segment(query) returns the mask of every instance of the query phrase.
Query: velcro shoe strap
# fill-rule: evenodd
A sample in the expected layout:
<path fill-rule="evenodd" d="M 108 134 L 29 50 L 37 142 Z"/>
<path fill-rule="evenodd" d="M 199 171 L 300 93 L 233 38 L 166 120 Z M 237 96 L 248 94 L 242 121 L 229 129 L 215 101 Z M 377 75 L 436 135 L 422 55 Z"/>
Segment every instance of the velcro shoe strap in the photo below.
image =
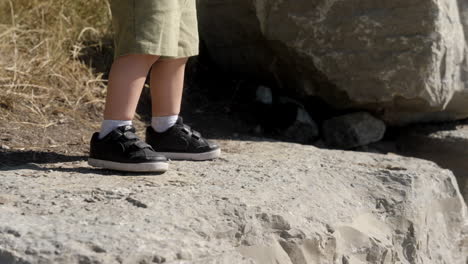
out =
<path fill-rule="evenodd" d="M 130 140 L 135 139 L 137 139 L 137 137 L 133 132 L 129 131 L 126 132 L 125 131 L 123 135 L 126 136 L 124 137 Z"/>
<path fill-rule="evenodd" d="M 196 138 L 198 141 L 201 137 L 201 134 L 197 131 L 193 130 L 192 133 L 192 137 Z"/>
<path fill-rule="evenodd" d="M 192 134 L 192 132 L 190 128 L 190 127 L 184 125 L 184 128 L 183 126 L 182 131 L 188 135 L 189 136 L 193 135 Z"/>
<path fill-rule="evenodd" d="M 122 137 L 123 133 L 119 132 L 121 131 L 115 130 L 111 132 L 110 137 L 111 140 L 116 140 L 121 137 Z"/>
<path fill-rule="evenodd" d="M 141 149 L 147 148 L 151 148 L 152 147 L 148 144 L 142 141 L 138 141 L 134 143 L 135 146 Z"/>

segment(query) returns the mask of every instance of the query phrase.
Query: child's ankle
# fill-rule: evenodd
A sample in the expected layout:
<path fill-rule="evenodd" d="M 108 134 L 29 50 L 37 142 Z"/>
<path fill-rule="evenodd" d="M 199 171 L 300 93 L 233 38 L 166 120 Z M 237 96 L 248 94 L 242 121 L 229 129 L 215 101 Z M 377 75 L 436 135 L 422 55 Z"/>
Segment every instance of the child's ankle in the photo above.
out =
<path fill-rule="evenodd" d="M 130 120 L 103 120 L 102 124 L 101 125 L 101 129 L 99 135 L 99 139 L 101 139 L 103 138 L 116 128 L 121 126 L 132 125 L 132 121 Z"/>
<path fill-rule="evenodd" d="M 152 120 L 151 125 L 154 130 L 159 133 L 162 133 L 166 131 L 175 125 L 179 117 L 178 115 L 171 115 L 169 116 L 164 116 L 156 117 L 152 117 Z"/>

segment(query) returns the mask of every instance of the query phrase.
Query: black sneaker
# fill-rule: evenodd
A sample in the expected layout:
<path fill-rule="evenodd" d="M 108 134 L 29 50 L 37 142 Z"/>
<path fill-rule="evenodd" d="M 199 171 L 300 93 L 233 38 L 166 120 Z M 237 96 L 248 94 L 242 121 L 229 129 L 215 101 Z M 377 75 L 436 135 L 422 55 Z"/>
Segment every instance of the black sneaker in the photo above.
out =
<path fill-rule="evenodd" d="M 177 160 L 208 160 L 218 158 L 221 154 L 221 150 L 218 145 L 203 138 L 200 133 L 183 124 L 183 120 L 180 116 L 175 125 L 163 133 L 157 133 L 150 125 L 146 131 L 146 142 L 152 146 L 156 151 L 170 159 Z"/>
<path fill-rule="evenodd" d="M 91 166 L 104 168 L 123 171 L 142 172 L 165 172 L 168 168 L 168 163 L 167 158 L 162 155 L 156 153 L 152 147 L 138 138 L 135 133 L 135 128 L 132 126 L 122 126 L 115 129 L 103 138 L 99 140 L 99 132 L 94 133 L 91 139 L 90 150 L 90 155 L 88 162 Z"/>

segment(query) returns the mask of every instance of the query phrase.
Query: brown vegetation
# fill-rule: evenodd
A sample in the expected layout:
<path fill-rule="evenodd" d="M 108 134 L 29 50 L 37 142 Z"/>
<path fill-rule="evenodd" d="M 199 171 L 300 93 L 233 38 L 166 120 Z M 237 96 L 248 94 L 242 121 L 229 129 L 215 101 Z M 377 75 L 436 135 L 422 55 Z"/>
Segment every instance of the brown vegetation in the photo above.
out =
<path fill-rule="evenodd" d="M 60 159 L 62 154 L 80 156 L 86 155 L 91 134 L 99 129 L 104 104 L 107 80 L 107 74 L 113 58 L 111 18 L 110 9 L 108 0 L 2 0 L 0 6 L 0 167 L 4 164 L 16 164 L 23 159 L 27 162 L 45 160 L 44 156 L 53 156 Z M 199 66 L 199 60 L 191 60 L 191 66 L 188 70 L 184 100 L 183 115 L 192 121 L 196 119 L 207 135 L 214 134 L 218 135 L 232 127 L 241 127 L 229 119 L 213 133 L 211 119 L 206 116 L 209 107 L 217 115 L 227 107 L 224 100 L 227 86 L 225 81 L 213 83 L 211 69 Z M 134 124 L 142 137 L 145 124 L 142 120 L 149 117 L 149 89 L 144 89 Z M 213 87 L 212 91 L 216 91 L 219 97 L 214 101 L 208 101 L 207 97 L 198 90 L 197 86 L 204 87 Z M 203 83 L 193 78 L 194 75 L 209 76 Z M 220 119 L 216 118 L 218 124 Z"/>
<path fill-rule="evenodd" d="M 46 133 L 48 128 L 67 123 L 73 123 L 75 127 L 85 127 L 89 130 L 98 125 L 96 121 L 101 115 L 104 100 L 106 80 L 103 76 L 112 61 L 110 34 L 111 34 L 110 13 L 108 2 L 104 0 L 6 0 L 0 2 L 0 118 L 2 139 L 12 141 L 4 135 L 19 133 L 26 130 L 34 130 L 36 137 L 43 137 L 38 131 Z M 20 147 L 21 139 L 10 145 Z M 53 144 L 45 142 L 38 148 Z"/>

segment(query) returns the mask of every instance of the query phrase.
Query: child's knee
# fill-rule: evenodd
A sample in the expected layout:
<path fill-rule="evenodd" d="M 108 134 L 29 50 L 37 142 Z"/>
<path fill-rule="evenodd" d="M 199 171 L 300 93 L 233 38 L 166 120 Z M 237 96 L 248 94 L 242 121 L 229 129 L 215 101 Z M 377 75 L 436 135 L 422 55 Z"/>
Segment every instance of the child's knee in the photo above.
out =
<path fill-rule="evenodd" d="M 158 60 L 160 56 L 156 55 L 146 54 L 127 54 L 129 55 L 124 55 L 117 58 L 117 60 L 124 60 L 128 62 L 132 62 L 141 63 L 147 65 L 151 65 Z"/>
<path fill-rule="evenodd" d="M 166 63 L 167 64 L 186 64 L 189 58 L 190 57 L 182 57 L 178 58 L 161 58 L 158 62 Z"/>

